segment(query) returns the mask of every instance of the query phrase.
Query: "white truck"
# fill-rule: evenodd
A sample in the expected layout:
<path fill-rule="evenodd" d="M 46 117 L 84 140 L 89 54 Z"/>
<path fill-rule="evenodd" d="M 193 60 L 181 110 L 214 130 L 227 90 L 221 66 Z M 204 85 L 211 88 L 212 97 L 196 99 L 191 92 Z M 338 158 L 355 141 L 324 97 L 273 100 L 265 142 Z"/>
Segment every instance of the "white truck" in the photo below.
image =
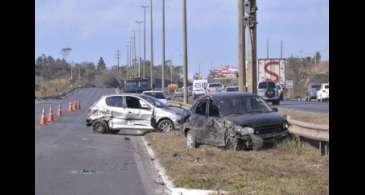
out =
<path fill-rule="evenodd" d="M 192 96 L 194 100 L 200 96 L 206 95 L 206 90 L 208 85 L 208 81 L 203 79 L 199 80 L 194 80 L 193 83 Z"/>
<path fill-rule="evenodd" d="M 324 83 L 320 85 L 322 86 L 321 87 L 317 92 L 316 97 L 317 95 L 317 100 L 323 102 L 321 101 L 328 100 L 329 98 L 329 83 Z"/>

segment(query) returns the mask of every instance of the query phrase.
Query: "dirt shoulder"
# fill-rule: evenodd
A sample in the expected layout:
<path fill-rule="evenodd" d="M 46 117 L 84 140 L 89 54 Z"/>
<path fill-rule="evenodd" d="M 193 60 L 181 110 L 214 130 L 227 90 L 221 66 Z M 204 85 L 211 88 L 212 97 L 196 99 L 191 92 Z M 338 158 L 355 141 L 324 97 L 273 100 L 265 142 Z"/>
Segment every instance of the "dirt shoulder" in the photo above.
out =
<path fill-rule="evenodd" d="M 146 135 L 146 139 L 150 142 L 159 160 L 176 187 L 217 190 L 224 190 L 234 192 L 238 194 L 248 194 L 252 193 L 259 194 L 270 194 L 274 195 L 285 194 L 328 194 L 329 179 L 328 166 L 328 159 L 321 157 L 319 151 L 305 144 L 301 146 L 294 140 L 284 142 L 270 148 L 257 151 L 234 151 L 224 150 L 210 146 L 202 145 L 195 149 L 187 149 L 185 142 L 185 137 L 176 132 L 163 134 L 159 133 L 151 133 Z"/>
<path fill-rule="evenodd" d="M 303 111 L 291 109 L 283 108 L 278 108 L 279 112 L 279 113 L 290 116 L 292 119 L 304 122 L 318 124 L 324 124 L 328 125 L 329 123 L 329 114 L 320 113 Z"/>

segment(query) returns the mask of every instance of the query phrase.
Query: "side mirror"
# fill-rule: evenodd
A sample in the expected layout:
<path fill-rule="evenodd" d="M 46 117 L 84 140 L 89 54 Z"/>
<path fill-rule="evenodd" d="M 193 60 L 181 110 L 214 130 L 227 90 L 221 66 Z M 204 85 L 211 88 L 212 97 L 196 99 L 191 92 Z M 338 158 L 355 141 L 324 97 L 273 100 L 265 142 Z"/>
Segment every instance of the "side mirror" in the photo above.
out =
<path fill-rule="evenodd" d="M 274 107 L 271 109 L 275 112 L 278 112 L 278 108 Z"/>

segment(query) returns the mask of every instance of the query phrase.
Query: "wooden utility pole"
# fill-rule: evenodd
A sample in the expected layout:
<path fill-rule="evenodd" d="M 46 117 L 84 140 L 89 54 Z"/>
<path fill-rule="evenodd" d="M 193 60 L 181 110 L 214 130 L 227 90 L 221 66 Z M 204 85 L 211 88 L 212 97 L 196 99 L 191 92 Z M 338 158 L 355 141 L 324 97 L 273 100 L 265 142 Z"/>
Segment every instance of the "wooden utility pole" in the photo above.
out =
<path fill-rule="evenodd" d="M 256 24 L 257 24 L 256 17 L 257 6 L 256 5 L 256 0 L 250 0 L 249 9 L 248 29 L 249 29 L 249 49 L 248 53 L 249 57 L 248 64 L 248 88 L 249 92 L 253 93 L 257 93 L 257 38 L 256 40 L 257 35 Z"/>
<path fill-rule="evenodd" d="M 244 17 L 244 0 L 238 0 L 238 56 L 239 76 L 239 90 L 241 93 L 245 91 L 246 79 L 245 60 L 245 36 Z"/>
<path fill-rule="evenodd" d="M 184 99 L 184 103 L 187 104 L 188 102 L 188 59 L 187 40 L 187 11 L 186 0 L 183 0 L 183 7 L 182 5 L 183 11 L 182 9 L 183 15 L 182 19 L 183 29 L 183 64 L 184 68 L 183 71 L 183 76 L 184 96 L 183 94 Z"/>

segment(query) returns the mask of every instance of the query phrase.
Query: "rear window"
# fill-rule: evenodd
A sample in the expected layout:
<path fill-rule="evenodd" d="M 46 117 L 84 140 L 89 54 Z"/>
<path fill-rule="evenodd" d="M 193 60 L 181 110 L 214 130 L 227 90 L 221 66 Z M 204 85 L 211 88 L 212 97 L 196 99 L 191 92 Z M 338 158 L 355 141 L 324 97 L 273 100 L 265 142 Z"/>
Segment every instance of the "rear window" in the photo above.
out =
<path fill-rule="evenodd" d="M 261 82 L 263 83 L 259 83 L 259 89 L 274 88 L 275 88 L 275 83 L 271 82 Z"/>
<path fill-rule="evenodd" d="M 123 107 L 123 97 L 121 96 L 113 96 L 111 97 L 107 97 L 106 99 L 106 103 L 108 106 L 115 107 Z"/>
<path fill-rule="evenodd" d="M 144 94 L 151 96 L 152 96 L 158 99 L 165 99 L 165 97 L 163 93 L 153 92 L 147 92 Z"/>

